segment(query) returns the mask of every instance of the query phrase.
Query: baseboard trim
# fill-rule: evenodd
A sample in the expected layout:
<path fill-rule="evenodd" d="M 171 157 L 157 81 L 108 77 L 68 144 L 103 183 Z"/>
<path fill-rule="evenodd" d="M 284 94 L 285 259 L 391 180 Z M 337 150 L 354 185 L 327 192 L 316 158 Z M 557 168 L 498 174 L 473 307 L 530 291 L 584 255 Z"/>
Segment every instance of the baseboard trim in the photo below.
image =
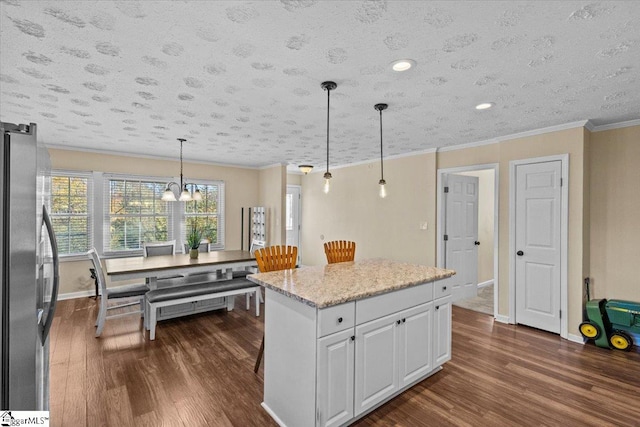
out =
<path fill-rule="evenodd" d="M 478 289 L 481 288 L 489 286 L 494 284 L 494 279 L 491 279 L 484 282 L 478 283 L 477 286 Z"/>
<path fill-rule="evenodd" d="M 58 301 L 65 300 L 89 297 L 95 296 L 95 290 L 85 290 L 87 291 L 82 291 L 67 293 L 59 294 L 58 297 Z"/>
<path fill-rule="evenodd" d="M 585 344 L 584 338 L 580 335 L 572 334 L 568 334 L 567 339 L 568 340 L 572 342 L 577 343 L 583 345 Z"/>
<path fill-rule="evenodd" d="M 508 324 L 509 324 L 509 317 L 504 315 L 496 315 L 495 318 L 496 321 L 501 323 Z"/>

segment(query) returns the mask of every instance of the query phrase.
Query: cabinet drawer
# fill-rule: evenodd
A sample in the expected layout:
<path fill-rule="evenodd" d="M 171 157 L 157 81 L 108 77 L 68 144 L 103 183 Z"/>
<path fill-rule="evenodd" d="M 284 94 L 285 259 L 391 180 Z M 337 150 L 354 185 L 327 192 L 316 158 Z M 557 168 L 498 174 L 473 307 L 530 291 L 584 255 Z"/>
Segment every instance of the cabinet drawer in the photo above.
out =
<path fill-rule="evenodd" d="M 342 331 L 355 326 L 355 301 L 342 304 L 318 310 L 318 325 L 317 336 L 322 337 L 337 332 Z"/>
<path fill-rule="evenodd" d="M 418 285 L 357 301 L 356 304 L 356 324 L 359 325 L 363 323 L 425 303 L 433 300 L 433 282 L 429 282 Z"/>
<path fill-rule="evenodd" d="M 439 280 L 434 283 L 434 299 L 435 299 L 451 295 L 452 282 L 448 279 L 443 280 Z"/>

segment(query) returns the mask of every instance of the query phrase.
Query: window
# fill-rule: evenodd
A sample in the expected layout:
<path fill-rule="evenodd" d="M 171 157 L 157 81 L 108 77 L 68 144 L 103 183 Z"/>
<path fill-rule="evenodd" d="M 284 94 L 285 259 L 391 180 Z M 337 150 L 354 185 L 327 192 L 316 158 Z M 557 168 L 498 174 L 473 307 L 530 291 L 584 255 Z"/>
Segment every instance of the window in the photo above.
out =
<path fill-rule="evenodd" d="M 93 244 L 92 234 L 92 181 L 91 174 L 59 171 L 52 171 L 51 217 L 60 256 L 78 255 L 88 251 Z"/>
<path fill-rule="evenodd" d="M 202 201 L 195 201 L 185 202 L 184 207 L 184 224 L 182 228 L 182 235 L 183 241 L 186 241 L 186 233 L 194 224 L 205 230 L 203 238 L 208 239 L 212 249 L 224 249 L 224 182 L 220 181 L 214 181 L 216 182 L 200 183 L 195 184 L 202 194 Z"/>
<path fill-rule="evenodd" d="M 105 215 L 104 222 L 104 253 L 111 253 L 139 251 L 144 241 L 164 241 L 173 239 L 172 222 L 172 210 L 167 202 L 160 200 L 167 183 L 158 179 L 135 177 L 125 177 L 110 175 L 105 175 L 104 182 L 105 187 L 104 194 L 105 199 L 104 206 Z"/>

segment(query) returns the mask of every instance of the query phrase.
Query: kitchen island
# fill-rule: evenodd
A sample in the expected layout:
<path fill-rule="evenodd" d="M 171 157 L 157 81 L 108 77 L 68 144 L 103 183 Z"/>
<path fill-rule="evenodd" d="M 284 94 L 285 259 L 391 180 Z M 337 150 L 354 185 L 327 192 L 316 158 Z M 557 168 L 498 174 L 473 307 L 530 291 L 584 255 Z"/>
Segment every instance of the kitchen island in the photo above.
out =
<path fill-rule="evenodd" d="M 454 271 L 381 259 L 341 263 L 249 275 L 249 279 L 265 287 L 265 335 L 264 400 L 262 405 L 279 425 L 293 427 L 347 425 L 439 370 L 442 364 L 450 359 L 451 339 L 451 291 L 446 280 Z"/>

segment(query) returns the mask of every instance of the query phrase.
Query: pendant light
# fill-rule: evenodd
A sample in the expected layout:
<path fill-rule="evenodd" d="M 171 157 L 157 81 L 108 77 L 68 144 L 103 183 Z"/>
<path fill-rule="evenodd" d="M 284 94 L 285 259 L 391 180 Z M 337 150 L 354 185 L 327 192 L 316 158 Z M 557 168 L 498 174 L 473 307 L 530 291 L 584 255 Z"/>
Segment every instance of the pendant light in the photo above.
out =
<path fill-rule="evenodd" d="M 386 181 L 384 180 L 383 165 L 383 146 L 382 123 L 382 111 L 388 108 L 388 104 L 381 103 L 374 106 L 375 110 L 379 111 L 380 117 L 380 157 L 381 175 L 381 179 L 379 180 L 380 190 L 379 195 L 382 199 L 386 197 L 386 187 L 385 189 Z"/>
<path fill-rule="evenodd" d="M 338 85 L 334 82 L 330 81 L 326 81 L 321 84 L 322 88 L 327 91 L 327 168 L 324 177 L 325 181 L 323 191 L 324 189 L 324 193 L 328 193 L 330 188 L 330 179 L 333 177 L 329 171 L 329 122 L 330 100 L 330 91 L 335 89 Z"/>
<path fill-rule="evenodd" d="M 191 201 L 193 200 L 198 201 L 202 200 L 202 195 L 196 184 L 184 182 L 183 175 L 183 144 L 187 139 L 179 138 L 176 140 L 180 141 L 180 184 L 173 182 L 169 182 L 161 198 L 164 201 Z M 180 192 L 179 198 L 176 198 L 176 195 L 172 189 L 171 186 L 176 186 Z M 193 194 L 188 190 L 188 186 L 192 186 L 196 188 Z"/>

